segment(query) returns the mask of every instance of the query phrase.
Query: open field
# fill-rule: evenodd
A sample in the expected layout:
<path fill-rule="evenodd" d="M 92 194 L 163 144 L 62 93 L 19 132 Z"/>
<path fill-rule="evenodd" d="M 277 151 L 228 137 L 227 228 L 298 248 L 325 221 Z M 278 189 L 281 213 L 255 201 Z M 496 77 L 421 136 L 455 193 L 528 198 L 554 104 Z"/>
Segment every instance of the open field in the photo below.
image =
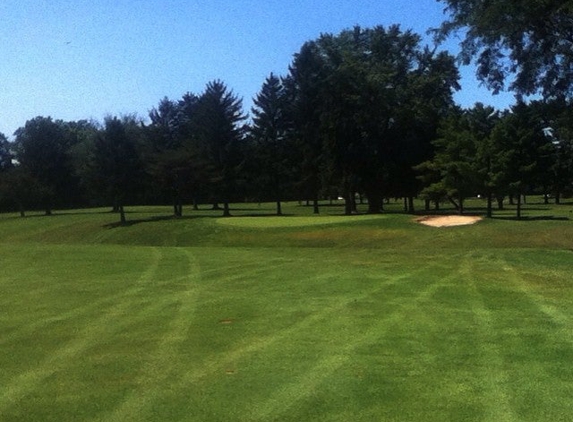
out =
<path fill-rule="evenodd" d="M 177 220 L 169 218 L 169 207 L 128 208 L 128 226 L 114 226 L 118 217 L 102 209 L 59 212 L 50 217 L 0 214 L 0 421 L 552 421 L 570 421 L 573 408 L 573 205 L 548 206 L 533 202 L 524 209 L 525 220 L 515 222 L 511 209 L 469 226 L 438 228 L 416 224 L 414 216 L 395 213 L 401 204 L 391 204 L 386 215 L 341 217 L 341 207 L 324 207 L 322 216 L 311 216 L 309 208 L 287 203 L 284 217 L 271 217 L 272 205 L 236 205 L 231 219 L 219 218 L 220 213 L 204 209 Z"/>

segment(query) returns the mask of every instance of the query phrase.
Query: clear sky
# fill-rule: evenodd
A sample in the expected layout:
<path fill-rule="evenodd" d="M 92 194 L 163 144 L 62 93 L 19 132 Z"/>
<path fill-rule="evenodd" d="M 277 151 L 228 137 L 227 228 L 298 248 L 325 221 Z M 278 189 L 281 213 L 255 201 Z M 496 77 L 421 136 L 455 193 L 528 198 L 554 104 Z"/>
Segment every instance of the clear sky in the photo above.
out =
<path fill-rule="evenodd" d="M 9 136 L 29 119 L 39 115 L 65 120 L 94 119 L 101 121 L 106 114 L 136 113 L 143 117 L 164 97 L 178 99 L 186 92 L 200 93 L 209 81 L 221 78 L 243 101 L 247 111 L 266 76 L 271 72 L 284 76 L 293 56 L 305 41 L 315 39 L 322 33 L 337 33 L 356 24 L 366 27 L 396 24 L 424 35 L 428 28 L 438 26 L 445 17 L 442 4 L 434 0 L 230 0 L 0 0 L 0 131 Z M 504 109 L 514 101 L 511 94 L 492 95 L 475 80 L 473 67 L 461 68 L 463 90 L 455 96 L 461 106 L 470 106 L 479 101 Z M 446 45 L 455 52 L 457 42 L 453 40 Z"/>

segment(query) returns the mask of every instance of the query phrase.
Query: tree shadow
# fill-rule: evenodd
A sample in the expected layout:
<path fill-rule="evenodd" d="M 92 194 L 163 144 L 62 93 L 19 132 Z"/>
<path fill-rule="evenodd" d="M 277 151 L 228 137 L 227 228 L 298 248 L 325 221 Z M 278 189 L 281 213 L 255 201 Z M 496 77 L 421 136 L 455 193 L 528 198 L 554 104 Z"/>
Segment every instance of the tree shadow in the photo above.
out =
<path fill-rule="evenodd" d="M 571 218 L 564 216 L 523 216 L 519 218 L 516 216 L 494 216 L 490 218 L 495 220 L 510 221 L 520 221 L 524 222 L 533 221 L 569 221 Z"/>
<path fill-rule="evenodd" d="M 109 229 L 124 227 L 129 227 L 140 224 L 157 222 L 159 221 L 182 220 L 187 220 L 205 218 L 214 218 L 211 216 L 183 216 L 179 217 L 171 215 L 166 215 L 162 216 L 153 216 L 148 218 L 130 219 L 123 223 L 119 221 L 108 223 L 103 225 L 104 228 L 111 228 Z"/>

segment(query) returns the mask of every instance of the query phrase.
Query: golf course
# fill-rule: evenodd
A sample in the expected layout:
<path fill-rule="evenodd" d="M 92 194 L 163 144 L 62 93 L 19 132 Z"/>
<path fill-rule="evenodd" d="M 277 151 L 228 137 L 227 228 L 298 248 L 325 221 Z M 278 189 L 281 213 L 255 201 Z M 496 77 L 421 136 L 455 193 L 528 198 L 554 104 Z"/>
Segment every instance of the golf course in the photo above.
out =
<path fill-rule="evenodd" d="M 571 421 L 573 408 L 573 204 L 547 205 L 533 196 L 523 208 L 523 218 L 517 221 L 512 205 L 468 226 L 432 227 L 420 223 L 420 215 L 403 214 L 401 202 L 386 204 L 384 214 L 343 216 L 344 206 L 323 204 L 320 215 L 312 215 L 312 208 L 295 202 L 283 204 L 284 216 L 273 216 L 274 204 L 231 204 L 231 218 L 204 205 L 197 212 L 186 206 L 182 218 L 172 218 L 170 207 L 126 207 L 127 224 L 117 225 L 118 217 L 107 209 L 55 210 L 52 216 L 31 212 L 23 219 L 16 214 L 0 214 L 0 422 L 87 421 L 342 421 Z M 482 201 L 475 199 L 467 205 L 467 214 L 485 215 Z"/>

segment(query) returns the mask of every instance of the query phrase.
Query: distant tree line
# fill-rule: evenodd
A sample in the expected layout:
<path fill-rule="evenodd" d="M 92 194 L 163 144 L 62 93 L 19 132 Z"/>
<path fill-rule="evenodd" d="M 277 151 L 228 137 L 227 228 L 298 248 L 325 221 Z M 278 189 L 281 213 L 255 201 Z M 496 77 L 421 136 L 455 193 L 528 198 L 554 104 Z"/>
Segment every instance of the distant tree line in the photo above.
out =
<path fill-rule="evenodd" d="M 421 45 L 421 36 L 396 26 L 378 27 L 367 29 L 356 27 L 336 35 L 327 34 L 305 43 L 294 57 L 287 76 L 268 75 L 255 99 L 249 120 L 240 100 L 220 79 L 208 83 L 201 94 L 187 93 L 177 100 L 163 98 L 144 121 L 134 116 L 109 116 L 101 123 L 87 120 L 68 122 L 38 116 L 16 131 L 14 143 L 0 135 L 0 205 L 6 210 L 43 209 L 47 215 L 55 208 L 110 206 L 125 223 L 124 207 L 130 204 L 171 203 L 175 217 L 183 215 L 183 204 L 208 204 L 230 216 L 230 201 L 273 201 L 280 216 L 282 200 L 307 200 L 318 214 L 320 199 L 344 197 L 346 215 L 357 211 L 356 197 L 367 199 L 369 213 L 382 212 L 386 198 L 405 198 L 405 210 L 414 212 L 414 197 L 425 198 L 427 210 L 448 201 L 463 214 L 465 198 L 480 194 L 487 200 L 487 213 L 491 216 L 494 203 L 503 208 L 504 198 L 516 203 L 519 217 L 523 195 L 535 192 L 553 196 L 556 202 L 573 191 L 573 114 L 569 95 L 548 95 L 542 100 L 526 103 L 519 100 L 513 108 L 502 111 L 477 103 L 473 108 L 461 109 L 453 101 L 459 78 L 454 56 Z"/>

